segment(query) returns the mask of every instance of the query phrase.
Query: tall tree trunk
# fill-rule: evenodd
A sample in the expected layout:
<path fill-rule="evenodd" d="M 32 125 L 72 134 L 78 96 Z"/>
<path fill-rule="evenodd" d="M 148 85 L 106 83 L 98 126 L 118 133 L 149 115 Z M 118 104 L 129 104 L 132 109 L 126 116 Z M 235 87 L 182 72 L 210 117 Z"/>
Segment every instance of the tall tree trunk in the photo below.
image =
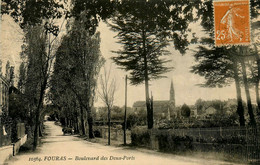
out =
<path fill-rule="evenodd" d="M 153 95 L 151 93 L 150 105 L 151 117 L 152 122 L 153 120 Z"/>
<path fill-rule="evenodd" d="M 88 94 L 86 101 L 86 108 L 85 106 L 87 114 L 88 130 L 89 138 L 94 138 L 93 127 L 93 119 L 92 114 L 91 107 L 93 107 L 93 103 L 91 99 L 90 100 L 91 94 Z M 90 84 L 90 82 L 88 82 L 88 90 L 91 91 Z M 87 81 L 86 78 L 85 81 Z"/>
<path fill-rule="evenodd" d="M 252 67 L 252 65 L 249 65 L 251 73 L 252 78 L 253 77 L 255 85 L 255 92 L 256 96 L 257 108 L 258 112 L 260 109 L 260 104 L 259 89 L 259 84 L 260 68 L 260 60 L 258 56 L 258 54 L 256 58 L 257 60 L 257 68 L 258 72 L 257 75 L 255 75 L 254 70 L 255 68 Z"/>
<path fill-rule="evenodd" d="M 84 114 L 83 108 L 81 104 L 80 106 L 81 118 L 81 123 L 82 135 L 86 135 L 85 128 Z"/>
<path fill-rule="evenodd" d="M 110 145 L 111 131 L 110 133 L 111 129 L 111 111 L 109 106 L 107 107 L 108 109 L 108 145 Z"/>
<path fill-rule="evenodd" d="M 145 82 L 145 89 L 146 99 L 147 115 L 147 119 L 148 129 L 152 129 L 153 127 L 153 116 L 150 102 L 149 91 L 148 77 L 147 79 L 146 77 Z"/>
<path fill-rule="evenodd" d="M 259 79 L 258 82 L 255 83 L 255 87 L 256 99 L 258 109 L 257 107 L 258 110 L 258 114 L 259 113 L 260 107 L 260 103 L 259 90 Z"/>
<path fill-rule="evenodd" d="M 27 137 L 29 138 L 33 138 L 34 126 L 33 119 L 34 121 L 33 117 L 32 110 L 31 108 L 33 107 L 29 106 L 28 105 L 29 116 L 28 114 L 27 125 Z"/>
<path fill-rule="evenodd" d="M 41 85 L 39 98 L 37 107 L 36 108 L 36 113 L 35 126 L 34 135 L 33 150 L 35 150 L 37 146 L 38 140 L 38 136 L 40 124 L 40 109 L 42 108 L 45 91 L 47 86 L 48 78 L 49 76 L 48 71 L 50 64 L 51 47 L 50 40 L 50 34 L 49 32 L 48 50 L 47 58 L 45 59 L 45 56 L 43 52 L 45 52 L 45 48 L 43 47 L 40 48 L 42 53 L 43 54 L 38 54 L 40 55 L 42 59 L 40 64 L 42 65 L 41 73 L 40 74 L 43 81 L 42 81 Z M 42 61 L 43 59 L 46 61 Z"/>
<path fill-rule="evenodd" d="M 152 129 L 153 127 L 153 115 L 150 102 L 149 91 L 149 85 L 148 68 L 147 59 L 146 42 L 146 35 L 144 29 L 142 30 L 143 48 L 144 65 L 144 70 L 145 86 L 145 95 L 146 99 L 147 115 L 147 119 L 148 129 Z M 144 22 L 142 19 L 142 23 L 144 27 Z"/>
<path fill-rule="evenodd" d="M 76 124 L 75 129 L 75 133 L 79 133 L 79 123 L 78 119 L 77 115 L 78 117 L 78 112 L 76 112 L 75 120 Z"/>
<path fill-rule="evenodd" d="M 258 115 L 260 112 L 260 101 L 259 92 L 259 88 L 260 74 L 260 59 L 258 53 L 256 53 L 257 64 L 258 72 L 258 73 L 256 81 L 256 98 L 258 109 Z M 254 44 L 255 48 L 256 52 L 257 52 L 256 44 L 255 46 Z"/>
<path fill-rule="evenodd" d="M 255 126 L 256 124 L 254 115 L 253 110 L 252 104 L 251 101 L 250 93 L 248 84 L 247 75 L 246 68 L 245 64 L 243 60 L 241 60 L 242 72 L 244 85 L 245 87 L 245 91 L 247 100 L 248 114 L 249 112 L 250 121 L 250 125 L 251 125 Z"/>
<path fill-rule="evenodd" d="M 88 107 L 87 114 L 88 125 L 89 131 L 88 129 L 89 133 L 89 138 L 94 138 L 93 127 L 93 119 L 91 111 L 91 108 Z"/>
<path fill-rule="evenodd" d="M 64 126 L 67 127 L 67 116 L 64 117 L 64 123 L 65 121 Z"/>
<path fill-rule="evenodd" d="M 245 126 L 244 110 L 244 108 L 242 102 L 241 92 L 240 83 L 239 79 L 238 72 L 237 60 L 235 59 L 234 58 L 233 64 L 234 72 L 234 76 L 236 88 L 237 98 L 237 112 L 239 116 L 240 127 L 241 126 Z"/>
<path fill-rule="evenodd" d="M 37 107 L 36 110 L 35 123 L 34 134 L 33 149 L 34 151 L 36 149 L 38 144 L 39 130 L 39 125 L 40 125 L 39 121 L 39 117 L 40 107 Z"/>
<path fill-rule="evenodd" d="M 42 123 L 40 121 L 39 130 L 39 137 L 43 137 L 43 133 L 42 130 L 43 132 L 42 127 Z"/>
<path fill-rule="evenodd" d="M 126 145 L 126 136 L 127 122 L 127 74 L 125 77 L 125 105 L 124 120 L 124 145 Z"/>
<path fill-rule="evenodd" d="M 39 133 L 40 119 L 40 110 L 42 106 L 43 103 L 43 99 L 45 91 L 47 84 L 47 77 L 45 74 L 44 81 L 41 87 L 40 96 L 37 107 L 36 108 L 35 117 L 36 115 L 35 120 L 35 127 L 34 134 L 33 149 L 34 151 L 37 147 L 39 134 L 37 133 Z M 48 68 L 48 65 L 47 66 Z"/>

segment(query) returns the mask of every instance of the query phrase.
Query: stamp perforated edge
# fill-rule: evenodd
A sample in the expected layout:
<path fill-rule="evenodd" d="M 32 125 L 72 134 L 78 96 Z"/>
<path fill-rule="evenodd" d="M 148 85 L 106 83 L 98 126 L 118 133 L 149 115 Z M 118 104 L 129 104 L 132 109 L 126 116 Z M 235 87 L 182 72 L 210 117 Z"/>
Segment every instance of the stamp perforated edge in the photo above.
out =
<path fill-rule="evenodd" d="M 232 46 L 246 46 L 251 45 L 252 41 L 251 24 L 251 5 L 250 0 L 247 0 L 249 5 L 248 4 L 249 12 L 249 31 L 250 39 L 249 43 L 244 43 L 230 44 L 226 44 L 216 45 L 215 30 L 216 29 L 215 26 L 215 9 L 214 2 L 223 2 L 238 1 L 238 2 L 241 1 L 246 1 L 244 0 L 212 0 L 213 16 L 214 32 L 213 31 L 214 35 L 214 46 L 217 47 Z"/>

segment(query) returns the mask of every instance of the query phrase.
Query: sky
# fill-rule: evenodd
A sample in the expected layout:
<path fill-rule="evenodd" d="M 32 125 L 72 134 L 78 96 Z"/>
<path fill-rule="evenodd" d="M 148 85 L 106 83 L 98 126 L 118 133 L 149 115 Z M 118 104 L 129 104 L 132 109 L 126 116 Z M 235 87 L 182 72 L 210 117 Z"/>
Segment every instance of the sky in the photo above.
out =
<path fill-rule="evenodd" d="M 199 97 L 204 100 L 212 100 L 217 99 L 224 100 L 236 98 L 236 92 L 234 84 L 224 88 L 202 88 L 197 85 L 204 82 L 204 78 L 189 72 L 191 67 L 195 63 L 192 50 L 195 50 L 196 46 L 194 44 L 188 48 L 191 49 L 185 55 L 181 55 L 178 51 L 174 50 L 174 46 L 172 44 L 167 48 L 172 54 L 168 57 L 173 61 L 166 65 L 174 67 L 174 69 L 166 74 L 164 75 L 168 77 L 150 82 L 150 90 L 153 94 L 154 100 L 169 100 L 170 83 L 172 79 L 174 85 L 176 105 L 181 105 L 185 103 L 189 105 L 193 105 Z M 0 59 L 2 60 L 4 69 L 7 59 L 11 64 L 15 66 L 15 71 L 16 79 L 18 76 L 18 71 L 21 60 L 19 54 L 21 50 L 22 38 L 23 38 L 22 31 L 17 24 L 12 21 L 9 17 L 3 16 L 1 21 L 0 30 Z M 109 68 L 111 65 L 111 77 L 116 78 L 117 89 L 115 95 L 115 101 L 114 105 L 124 106 L 125 102 L 125 78 L 126 72 L 120 69 L 112 62 L 111 57 L 117 55 L 110 51 L 119 49 L 123 45 L 117 44 L 116 33 L 111 31 L 105 23 L 101 22 L 98 28 L 101 34 L 101 45 L 100 49 L 103 56 L 106 60 L 105 68 Z M 128 84 L 128 100 L 127 105 L 131 107 L 135 101 L 145 100 L 144 84 L 133 86 Z M 197 32 L 197 36 L 204 35 L 198 23 L 191 26 L 192 30 Z M 101 99 L 97 98 L 94 106 L 104 106 Z M 251 93 L 251 97 L 254 103 L 255 98 L 253 90 Z M 244 89 L 242 88 L 243 99 L 245 100 Z M 101 69 L 101 74 L 104 72 Z"/>
<path fill-rule="evenodd" d="M 167 78 L 162 79 L 153 81 L 150 82 L 150 89 L 153 94 L 154 100 L 169 100 L 170 83 L 172 79 L 174 85 L 176 105 L 181 105 L 185 103 L 189 105 L 193 105 L 197 99 L 210 100 L 217 99 L 224 100 L 231 99 L 236 97 L 236 91 L 233 83 L 230 87 L 222 88 L 202 88 L 197 85 L 204 82 L 204 78 L 201 77 L 190 72 L 190 67 L 195 64 L 192 51 L 197 47 L 195 45 L 191 46 L 189 51 L 185 55 L 181 55 L 178 51 L 174 50 L 174 46 L 170 45 L 167 49 L 172 53 L 169 57 L 172 61 L 167 65 L 174 67 L 172 71 L 166 74 Z M 117 55 L 110 51 L 120 49 L 121 45 L 117 43 L 117 39 L 115 37 L 116 33 L 111 31 L 107 25 L 103 23 L 101 23 L 98 29 L 101 33 L 101 51 L 103 55 L 107 61 L 107 66 L 112 65 L 114 77 L 116 77 L 118 85 L 118 89 L 116 92 L 116 99 L 115 104 L 124 105 L 124 77 L 126 74 L 126 72 L 117 68 L 110 58 Z M 145 96 L 144 85 L 132 86 L 128 85 L 128 103 L 131 107 L 135 101 L 141 100 L 145 100 Z M 198 23 L 193 25 L 192 29 L 197 31 L 198 36 L 203 33 Z"/>

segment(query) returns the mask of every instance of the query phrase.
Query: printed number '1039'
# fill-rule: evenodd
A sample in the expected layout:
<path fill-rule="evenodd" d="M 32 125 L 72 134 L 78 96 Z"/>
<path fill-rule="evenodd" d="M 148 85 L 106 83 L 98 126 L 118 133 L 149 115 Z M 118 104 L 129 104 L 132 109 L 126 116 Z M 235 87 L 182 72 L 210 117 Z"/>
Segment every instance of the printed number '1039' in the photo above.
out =
<path fill-rule="evenodd" d="M 225 31 L 223 30 L 219 31 L 221 30 L 217 30 L 217 40 L 224 40 L 225 38 Z"/>

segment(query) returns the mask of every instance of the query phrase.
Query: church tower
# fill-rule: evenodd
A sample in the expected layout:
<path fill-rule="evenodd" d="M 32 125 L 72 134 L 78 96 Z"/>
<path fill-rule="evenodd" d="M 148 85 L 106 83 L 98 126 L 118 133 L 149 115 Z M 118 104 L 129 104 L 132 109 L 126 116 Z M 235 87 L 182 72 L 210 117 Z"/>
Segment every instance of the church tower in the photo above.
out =
<path fill-rule="evenodd" d="M 171 80 L 170 94 L 170 101 L 173 106 L 174 108 L 175 106 L 175 94 L 174 90 L 173 81 Z"/>

